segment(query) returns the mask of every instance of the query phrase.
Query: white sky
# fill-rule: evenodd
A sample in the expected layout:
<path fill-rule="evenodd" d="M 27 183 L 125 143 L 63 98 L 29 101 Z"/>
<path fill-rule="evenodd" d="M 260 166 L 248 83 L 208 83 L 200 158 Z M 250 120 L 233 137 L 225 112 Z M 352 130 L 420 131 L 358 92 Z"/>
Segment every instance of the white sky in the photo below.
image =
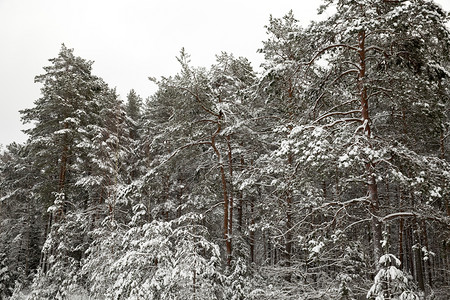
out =
<path fill-rule="evenodd" d="M 193 65 L 210 66 L 221 51 L 225 51 L 248 58 L 256 69 L 262 61 L 262 55 L 255 52 L 267 38 L 264 26 L 268 24 L 269 16 L 281 17 L 292 9 L 297 19 L 306 26 L 311 19 L 317 19 L 316 12 L 321 0 L 169 0 L 0 0 L 0 144 L 25 141 L 26 137 L 21 131 L 23 127 L 18 110 L 33 107 L 33 101 L 40 97 L 40 85 L 34 83 L 34 76 L 44 73 L 42 67 L 49 65 L 48 59 L 56 57 L 62 43 L 75 50 L 75 55 L 94 61 L 93 73 L 101 77 L 112 87 L 116 87 L 122 98 L 133 88 L 144 98 L 152 94 L 156 88 L 147 80 L 148 76 L 174 75 L 180 68 L 175 58 L 183 46 L 191 56 Z M 446 9 L 450 10 L 450 0 L 438 0 Z"/>

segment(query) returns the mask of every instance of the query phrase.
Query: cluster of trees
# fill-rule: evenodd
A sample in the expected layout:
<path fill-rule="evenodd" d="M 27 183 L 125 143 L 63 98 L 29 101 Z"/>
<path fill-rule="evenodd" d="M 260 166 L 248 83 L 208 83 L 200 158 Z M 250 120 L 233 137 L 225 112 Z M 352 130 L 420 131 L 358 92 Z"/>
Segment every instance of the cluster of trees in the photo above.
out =
<path fill-rule="evenodd" d="M 98 299 L 352 299 L 364 297 L 382 299 L 449 298 L 450 274 L 450 32 L 446 26 L 449 14 L 428 0 L 325 0 L 322 11 L 333 5 L 335 13 L 327 19 L 302 29 L 291 12 L 282 18 L 271 18 L 261 52 L 265 57 L 262 74 L 254 71 L 247 60 L 222 52 L 210 68 L 190 66 L 189 56 L 183 49 L 178 58 L 181 68 L 177 75 L 155 80 L 159 90 L 145 101 L 131 89 L 125 102 L 103 80 L 91 73 L 92 63 L 77 56 L 65 46 L 36 79 L 42 86 L 41 95 L 32 108 L 21 111 L 24 123 L 31 123 L 26 144 L 10 144 L 0 157 L 0 297 L 18 298 L 26 290 L 30 299 L 63 299 L 77 292 Z"/>

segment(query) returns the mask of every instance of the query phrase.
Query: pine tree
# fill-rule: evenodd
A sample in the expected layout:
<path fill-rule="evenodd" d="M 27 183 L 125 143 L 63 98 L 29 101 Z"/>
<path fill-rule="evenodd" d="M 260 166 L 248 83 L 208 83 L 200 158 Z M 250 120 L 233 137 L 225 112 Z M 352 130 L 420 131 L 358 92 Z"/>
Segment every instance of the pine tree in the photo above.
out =
<path fill-rule="evenodd" d="M 32 163 L 31 167 L 35 172 L 36 176 L 32 190 L 43 207 L 43 213 L 47 213 L 46 227 L 42 228 L 46 238 L 42 250 L 39 273 L 34 282 L 35 291 L 34 297 L 53 297 L 57 295 L 64 295 L 79 284 L 76 276 L 88 242 L 87 235 L 92 225 L 92 215 L 96 212 L 85 213 L 91 207 L 97 194 L 93 187 L 87 189 L 86 178 L 93 171 L 91 157 L 93 130 L 100 127 L 117 132 L 115 117 L 110 115 L 111 107 L 108 101 L 117 98 L 101 79 L 91 74 L 92 63 L 74 55 L 73 50 L 62 45 L 58 57 L 50 59 L 51 65 L 43 68 L 47 72 L 36 77 L 36 82 L 44 84 L 41 90 L 42 95 L 35 103 L 35 107 L 21 111 L 24 122 L 33 122 L 33 127 L 27 130 L 29 137 L 27 143 L 28 157 Z M 120 150 L 116 147 L 117 138 L 113 138 L 113 154 Z M 117 165 L 118 159 L 115 155 L 114 165 Z M 114 168 L 113 177 L 118 173 Z M 101 119 L 102 113 L 107 119 Z M 109 132 L 105 133 L 109 138 Z"/>
<path fill-rule="evenodd" d="M 448 170 L 448 163 L 438 158 L 438 152 L 431 147 L 425 152 L 420 143 L 412 142 L 408 138 L 419 137 L 428 143 L 437 143 L 441 125 L 447 118 L 442 109 L 447 98 L 440 86 L 448 80 L 445 69 L 448 58 L 449 33 L 445 26 L 445 13 L 431 2 L 415 1 L 326 1 L 326 6 L 336 4 L 336 13 L 325 21 L 313 24 L 309 29 L 311 48 L 318 47 L 307 63 L 323 79 L 311 81 L 311 86 L 324 91 L 316 96 L 312 93 L 313 120 L 309 124 L 297 126 L 285 144 L 297 146 L 299 170 L 321 170 L 320 174 L 328 174 L 331 179 L 323 182 L 321 207 L 328 209 L 328 215 L 319 210 L 334 225 L 344 221 L 346 229 L 370 219 L 373 263 L 377 263 L 382 253 L 382 229 L 405 217 L 414 226 L 414 218 L 426 219 L 431 218 L 438 227 L 444 215 L 436 207 L 429 207 L 426 200 L 442 179 L 438 170 Z M 409 199 L 397 209 L 390 202 L 397 196 L 392 192 L 396 189 L 409 190 L 409 194 L 400 196 Z M 422 267 L 418 267 L 415 277 L 423 291 Z M 355 222 L 347 223 L 339 216 L 344 210 Z M 367 211 L 368 216 L 361 221 L 361 208 Z M 302 178 L 313 178 L 317 176 L 302 172 Z M 332 201 L 327 199 L 329 190 L 335 192 Z M 432 36 L 441 36 L 438 46 Z M 323 67 L 317 66 L 319 58 L 323 59 Z M 366 192 L 361 195 L 361 185 L 365 185 Z M 320 191 L 320 186 L 309 181 Z"/>
<path fill-rule="evenodd" d="M 390 299 L 409 300 L 415 300 L 419 299 L 418 295 L 413 291 L 411 289 L 411 285 L 406 275 L 399 269 L 401 263 L 393 254 L 385 254 L 380 259 L 379 264 L 381 267 L 374 279 L 374 283 L 366 295 L 368 299 L 386 300 Z"/>
<path fill-rule="evenodd" d="M 231 187 L 233 174 L 233 148 L 238 147 L 231 138 L 238 136 L 244 125 L 242 117 L 245 112 L 241 92 L 253 79 L 253 74 L 248 62 L 244 59 L 236 59 L 232 56 L 225 53 L 217 57 L 217 64 L 213 65 L 211 70 L 192 68 L 189 64 L 189 57 L 183 50 L 178 60 L 182 68 L 181 72 L 172 78 L 164 78 L 158 83 L 159 89 L 154 99 L 149 103 L 156 114 L 152 121 L 166 119 L 163 123 L 156 126 L 156 140 L 160 141 L 158 154 L 160 158 L 154 161 L 164 162 L 158 167 L 158 171 L 169 166 L 169 170 L 179 169 L 182 174 L 207 174 L 204 170 L 217 168 L 219 172 L 219 178 L 210 177 L 209 181 L 214 185 L 219 184 L 216 191 L 211 191 L 213 195 L 220 190 L 223 208 L 223 237 L 225 241 L 225 253 L 227 265 L 231 265 L 232 253 L 233 207 L 234 192 Z M 184 176 L 178 177 L 167 174 L 162 184 L 164 189 L 170 190 L 170 180 L 183 181 Z M 189 157 L 193 157 L 204 157 L 202 164 L 189 165 Z M 206 199 L 211 198 L 209 190 L 202 188 L 203 194 L 198 196 Z M 214 204 L 202 203 L 206 210 Z M 166 201 L 170 198 L 167 194 L 160 196 Z M 190 189 L 200 189 L 200 185 Z"/>
<path fill-rule="evenodd" d="M 43 205 L 33 196 L 32 192 L 33 184 L 38 176 L 38 172 L 30 167 L 32 164 L 29 154 L 25 146 L 14 143 L 8 145 L 4 153 L 0 155 L 0 227 L 0 252 L 6 255 L 5 259 L 8 261 L 8 268 L 11 276 L 11 280 L 25 285 L 29 284 L 33 271 L 38 267 L 40 258 L 40 250 L 43 240 L 43 234 L 42 230 L 45 226 L 45 215 Z"/>

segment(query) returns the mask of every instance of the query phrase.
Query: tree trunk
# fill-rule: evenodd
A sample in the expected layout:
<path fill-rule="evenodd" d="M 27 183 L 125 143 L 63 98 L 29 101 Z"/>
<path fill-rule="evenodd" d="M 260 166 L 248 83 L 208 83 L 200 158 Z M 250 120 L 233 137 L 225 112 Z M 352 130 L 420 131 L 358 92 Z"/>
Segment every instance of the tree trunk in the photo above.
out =
<path fill-rule="evenodd" d="M 404 219 L 400 217 L 399 221 L 399 225 L 398 242 L 398 257 L 401 262 L 401 266 L 403 270 L 406 270 L 406 263 L 404 257 L 404 250 L 403 246 L 404 238 Z M 401 208 L 403 204 L 403 193 L 400 189 L 400 191 L 398 191 L 399 204 L 400 209 Z"/>
<path fill-rule="evenodd" d="M 251 197 L 250 202 L 250 213 L 251 217 L 250 226 L 251 227 L 249 232 L 250 252 L 250 262 L 252 262 L 252 264 L 255 260 L 255 234 L 254 227 L 255 223 L 254 212 L 254 199 L 255 198 Z M 267 248 L 265 247 L 264 247 L 265 249 Z"/>
<path fill-rule="evenodd" d="M 63 141 L 63 147 L 61 155 L 61 161 L 60 166 L 59 179 L 58 192 L 63 192 L 65 184 L 66 178 L 66 174 L 68 158 L 68 152 L 69 148 L 67 139 L 67 135 L 65 133 Z M 68 125 L 66 122 L 64 125 L 64 129 L 68 129 Z"/>
<path fill-rule="evenodd" d="M 291 265 L 292 247 L 292 201 L 292 192 L 288 183 L 288 189 L 286 192 L 286 226 L 285 243 L 285 247 L 282 257 L 284 261 L 285 266 L 289 267 Z M 291 77 L 288 82 L 289 83 L 288 92 L 288 113 L 289 125 L 288 123 L 289 135 L 293 129 L 294 115 L 294 88 L 293 83 Z M 292 168 L 293 162 L 293 154 L 289 152 L 288 157 L 288 166 Z M 290 180 L 289 178 L 285 180 Z M 290 278 L 290 274 L 288 277 Z"/>
<path fill-rule="evenodd" d="M 425 285 L 423 267 L 422 258 L 423 260 L 422 253 L 420 239 L 419 227 L 416 219 L 414 219 L 414 231 L 418 231 L 415 235 L 413 231 L 414 245 L 416 246 L 414 252 L 415 265 L 416 275 L 416 279 L 420 290 L 425 291 Z"/>
<path fill-rule="evenodd" d="M 427 259 L 425 262 L 425 268 L 427 276 L 429 286 L 431 287 L 433 286 L 432 281 L 432 274 L 431 261 L 430 263 L 431 258 L 430 255 L 427 255 Z M 430 251 L 428 240 L 428 236 L 427 232 L 426 223 L 423 219 L 421 223 L 422 229 L 422 239 L 426 248 L 426 251 Z"/>
<path fill-rule="evenodd" d="M 414 256 L 413 247 L 414 243 L 413 238 L 413 230 L 411 225 L 409 221 L 408 223 L 409 225 L 406 230 L 406 249 L 405 247 L 406 253 L 406 260 L 408 263 L 408 267 L 409 265 L 408 271 L 416 278 L 415 273 Z"/>
<path fill-rule="evenodd" d="M 184 187 L 180 187 L 180 189 L 177 195 L 178 201 L 177 216 L 178 218 L 181 217 L 182 213 L 182 199 Z M 183 186 L 183 180 L 180 180 L 181 186 Z"/>
<path fill-rule="evenodd" d="M 230 140 L 230 135 L 227 135 L 226 137 L 228 153 L 229 169 L 229 177 L 230 175 L 229 182 L 229 214 L 228 227 L 228 231 L 230 246 L 230 248 L 232 244 L 233 224 L 233 205 L 234 207 L 233 200 L 233 173 L 232 156 L 232 152 Z M 231 248 L 230 253 L 232 250 Z"/>
<path fill-rule="evenodd" d="M 221 178 L 224 208 L 223 231 L 224 235 L 226 250 L 226 262 L 227 266 L 231 266 L 231 260 L 232 248 L 231 239 L 229 231 L 229 200 L 226 180 L 225 169 L 223 163 L 222 157 L 216 145 L 216 140 L 215 142 L 216 135 L 221 131 L 221 127 L 219 122 L 219 126 L 215 134 L 211 138 L 211 145 L 217 157 L 219 165 L 219 170 Z M 220 118 L 219 121 L 220 123 Z"/>
<path fill-rule="evenodd" d="M 58 193 L 64 193 L 65 184 L 66 182 L 66 178 L 68 159 L 68 154 L 69 148 L 67 140 L 67 136 L 65 134 L 63 141 L 64 142 L 61 157 L 59 176 L 58 189 Z M 64 202 L 57 212 L 57 215 L 54 216 L 55 220 L 56 221 L 63 218 L 66 211 L 66 207 L 65 200 Z M 65 129 L 67 129 L 69 125 L 65 124 Z M 64 197 L 65 199 L 65 194 Z"/>
<path fill-rule="evenodd" d="M 169 187 L 170 183 L 169 182 L 170 177 L 171 176 L 167 175 L 162 178 L 164 178 L 163 187 L 164 185 L 163 192 L 163 206 L 166 206 L 164 205 L 169 199 Z M 169 221 L 169 214 L 168 210 L 164 209 L 162 212 L 163 218 L 164 216 L 165 221 Z"/>
<path fill-rule="evenodd" d="M 374 176 L 370 176 L 369 181 L 369 195 L 371 202 L 371 211 L 373 215 L 371 218 L 371 226 L 373 238 L 372 243 L 373 241 L 374 260 L 378 270 L 379 260 L 381 256 L 382 252 L 381 242 L 382 238 L 381 227 L 381 222 L 378 220 L 376 215 L 379 209 L 378 203 L 377 199 L 378 199 L 377 187 Z"/>
<path fill-rule="evenodd" d="M 238 227 L 238 231 L 242 233 L 243 221 L 243 204 L 244 192 L 242 191 L 240 191 L 238 203 L 237 207 L 238 213 L 238 223 L 237 221 Z M 243 157 L 242 155 L 240 160 L 241 166 L 242 169 L 243 167 L 245 162 Z"/>
<path fill-rule="evenodd" d="M 399 227 L 398 246 L 398 252 L 399 260 L 400 260 L 402 264 L 401 265 L 404 270 L 405 263 L 404 257 L 403 240 L 404 222 L 404 218 L 400 218 L 399 223 Z"/>
<path fill-rule="evenodd" d="M 45 275 L 48 269 L 48 253 L 45 251 L 41 251 L 40 263 L 40 267 Z M 45 228 L 45 232 L 44 236 L 47 237 L 48 237 L 49 234 L 52 226 L 52 222 L 53 218 L 52 214 L 47 213 L 46 216 L 47 216 L 47 220 Z"/>
<path fill-rule="evenodd" d="M 378 264 L 382 253 L 381 244 L 382 235 L 381 232 L 381 224 L 377 217 L 379 208 L 378 197 L 378 189 L 375 175 L 375 165 L 371 162 L 366 163 L 366 170 L 368 182 L 368 192 L 370 203 L 370 211 L 372 215 L 371 221 L 372 237 L 375 264 L 377 269 L 379 268 Z M 364 29 L 358 33 L 359 55 L 359 63 L 358 84 L 357 82 L 360 98 L 363 127 L 362 129 L 364 134 L 370 141 L 371 135 L 370 120 L 369 115 L 367 89 L 365 84 L 366 68 L 366 58 L 365 39 L 366 37 Z"/>

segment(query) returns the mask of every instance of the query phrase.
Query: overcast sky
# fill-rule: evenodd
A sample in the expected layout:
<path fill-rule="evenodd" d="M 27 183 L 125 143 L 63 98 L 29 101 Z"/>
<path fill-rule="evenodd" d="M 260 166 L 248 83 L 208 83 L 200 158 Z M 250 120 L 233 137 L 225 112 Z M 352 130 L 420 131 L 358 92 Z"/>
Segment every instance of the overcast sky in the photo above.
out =
<path fill-rule="evenodd" d="M 306 26 L 311 19 L 317 19 L 316 11 L 322 1 L 316 0 L 132 0 L 0 0 L 0 144 L 6 145 L 14 141 L 25 142 L 26 136 L 20 132 L 23 128 L 18 110 L 31 107 L 40 94 L 40 85 L 34 83 L 34 76 L 44 73 L 42 67 L 49 65 L 48 59 L 56 57 L 62 43 L 75 50 L 75 55 L 94 61 L 93 73 L 101 77 L 112 87 L 116 87 L 122 98 L 133 88 L 144 98 L 152 94 L 155 88 L 147 79 L 150 75 L 156 77 L 175 74 L 180 68 L 175 58 L 183 46 L 191 56 L 193 65 L 209 66 L 214 62 L 215 54 L 225 51 L 248 58 L 256 68 L 262 61 L 262 56 L 255 52 L 266 38 L 264 26 L 268 24 L 269 16 L 281 17 L 292 9 L 297 19 Z M 446 10 L 450 9 L 450 0 L 439 0 Z"/>

